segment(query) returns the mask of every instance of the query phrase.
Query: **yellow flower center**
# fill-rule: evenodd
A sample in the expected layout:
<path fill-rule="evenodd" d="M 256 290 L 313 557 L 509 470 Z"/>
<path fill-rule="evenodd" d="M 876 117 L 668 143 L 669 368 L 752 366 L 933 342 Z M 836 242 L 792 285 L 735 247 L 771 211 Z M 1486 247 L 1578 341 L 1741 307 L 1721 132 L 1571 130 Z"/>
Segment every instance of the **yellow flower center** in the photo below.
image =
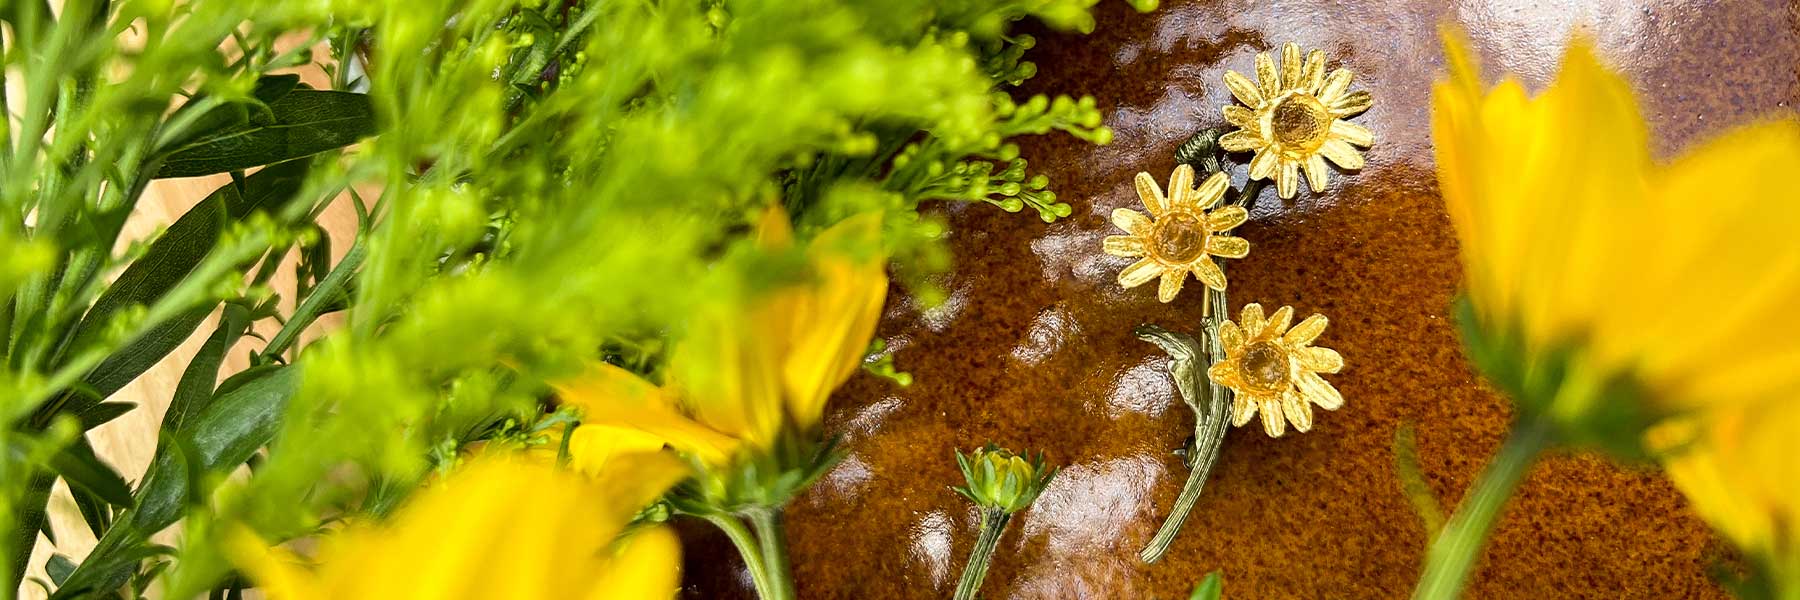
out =
<path fill-rule="evenodd" d="M 1151 235 L 1152 247 L 1157 257 L 1163 262 L 1169 264 L 1185 264 L 1196 260 L 1203 254 L 1209 233 L 1198 216 L 1184 211 L 1165 214 L 1157 223 Z"/>
<path fill-rule="evenodd" d="M 1267 391 L 1278 391 L 1287 381 L 1289 373 L 1289 358 L 1286 351 L 1277 344 L 1265 341 L 1255 343 L 1248 347 L 1241 359 L 1240 366 L 1245 381 L 1258 390 Z"/>
<path fill-rule="evenodd" d="M 1282 149 L 1296 152 L 1309 153 L 1320 147 L 1328 139 L 1332 116 L 1325 106 L 1309 95 L 1296 93 L 1280 98 L 1270 112 L 1269 127 L 1273 139 Z"/>

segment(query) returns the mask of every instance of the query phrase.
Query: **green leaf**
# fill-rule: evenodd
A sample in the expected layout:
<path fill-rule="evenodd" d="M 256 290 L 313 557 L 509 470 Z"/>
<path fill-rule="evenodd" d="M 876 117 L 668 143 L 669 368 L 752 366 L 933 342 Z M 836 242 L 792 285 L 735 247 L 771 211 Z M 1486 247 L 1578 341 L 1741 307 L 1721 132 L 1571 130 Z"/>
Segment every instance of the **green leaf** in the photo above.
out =
<path fill-rule="evenodd" d="M 1222 577 L 1220 571 L 1212 571 L 1196 586 L 1188 600 L 1219 600 L 1222 595 Z"/>
<path fill-rule="evenodd" d="M 77 566 L 72 560 L 61 554 L 53 554 L 48 560 L 45 566 L 46 573 L 54 584 L 60 587 Z"/>
<path fill-rule="evenodd" d="M 113 521 L 111 509 L 106 501 L 98 496 L 83 489 L 71 487 L 70 491 L 72 498 L 84 522 L 97 540 L 110 528 Z"/>
<path fill-rule="evenodd" d="M 210 253 L 227 224 L 260 210 L 275 210 L 289 202 L 300 189 L 309 167 L 306 161 L 295 161 L 268 167 L 244 179 L 242 189 L 230 183 L 218 189 L 170 225 L 164 233 L 103 292 L 77 327 L 71 346 L 75 351 L 98 340 L 107 330 L 114 315 L 127 307 L 151 305 L 180 283 Z M 99 398 L 107 397 L 137 377 L 185 340 L 213 309 L 211 305 L 192 309 L 158 326 L 106 358 L 84 379 Z M 85 411 L 88 407 L 80 400 L 71 401 L 72 410 Z"/>
<path fill-rule="evenodd" d="M 186 177 L 228 172 L 310 156 L 317 153 L 346 146 L 375 133 L 375 118 L 372 104 L 366 95 L 346 92 L 311 90 L 294 90 L 267 104 L 270 114 L 264 123 L 252 118 L 248 123 L 214 132 L 170 149 L 155 178 Z"/>
<path fill-rule="evenodd" d="M 100 402 L 85 409 L 76 415 L 83 431 L 91 430 L 119 417 L 135 408 L 138 404 L 126 402 Z"/>
<path fill-rule="evenodd" d="M 183 436 L 181 443 L 191 448 L 191 458 L 184 460 L 177 451 L 165 450 L 156 457 L 136 495 L 137 507 L 124 513 L 99 542 L 89 557 L 52 599 L 74 598 L 83 589 L 116 589 L 130 579 L 147 537 L 179 520 L 188 501 L 191 480 L 187 463 L 197 463 L 207 472 L 231 468 L 242 463 L 273 438 L 288 401 L 300 386 L 300 370 L 286 366 L 271 366 L 228 379 L 208 404 L 184 424 L 184 429 L 164 432 L 164 436 Z"/>
<path fill-rule="evenodd" d="M 158 151 L 185 146 L 202 137 L 229 129 L 240 128 L 254 122 L 267 123 L 273 121 L 273 114 L 268 105 L 285 96 L 298 85 L 300 79 L 297 74 L 264 75 L 257 80 L 251 94 L 253 102 L 235 101 L 213 106 L 209 109 L 203 109 L 207 102 L 207 96 L 196 96 L 181 107 L 171 118 L 171 122 L 178 122 L 184 119 L 186 113 L 198 110 L 206 111 L 187 124 L 185 131 L 176 137 L 160 140 Z"/>
<path fill-rule="evenodd" d="M 250 317 L 248 310 L 237 304 L 226 304 L 223 309 L 218 326 L 189 364 L 178 383 L 160 428 L 165 431 L 182 431 L 187 421 L 204 410 L 213 397 L 219 369 L 228 351 L 241 337 L 249 323 Z M 163 444 L 165 438 L 159 438 L 159 451 Z"/>
<path fill-rule="evenodd" d="M 78 487 L 96 495 L 109 503 L 119 506 L 130 506 L 132 502 L 131 489 L 124 479 L 94 454 L 92 448 L 84 437 L 51 457 L 47 466 L 66 480 L 72 488 Z"/>

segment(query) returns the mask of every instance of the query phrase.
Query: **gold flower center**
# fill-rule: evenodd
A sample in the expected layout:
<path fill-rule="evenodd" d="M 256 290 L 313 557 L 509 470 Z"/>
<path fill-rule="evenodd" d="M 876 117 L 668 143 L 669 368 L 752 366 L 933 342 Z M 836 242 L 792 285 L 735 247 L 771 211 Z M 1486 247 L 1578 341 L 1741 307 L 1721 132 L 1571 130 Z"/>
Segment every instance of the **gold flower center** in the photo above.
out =
<path fill-rule="evenodd" d="M 1286 383 L 1289 373 L 1289 358 L 1284 350 L 1273 342 L 1257 342 L 1246 349 L 1240 363 L 1242 372 L 1246 381 L 1257 389 L 1272 391 Z"/>
<path fill-rule="evenodd" d="M 1199 258 L 1204 252 L 1206 239 L 1209 233 L 1200 219 L 1195 215 L 1188 212 L 1170 212 L 1159 219 L 1151 235 L 1153 248 L 1158 258 L 1169 264 L 1184 264 Z"/>
<path fill-rule="evenodd" d="M 1302 152 L 1311 152 L 1321 146 L 1328 138 L 1332 116 L 1325 106 L 1309 95 L 1291 94 L 1278 101 L 1271 111 L 1269 125 L 1273 139 L 1284 149 Z"/>

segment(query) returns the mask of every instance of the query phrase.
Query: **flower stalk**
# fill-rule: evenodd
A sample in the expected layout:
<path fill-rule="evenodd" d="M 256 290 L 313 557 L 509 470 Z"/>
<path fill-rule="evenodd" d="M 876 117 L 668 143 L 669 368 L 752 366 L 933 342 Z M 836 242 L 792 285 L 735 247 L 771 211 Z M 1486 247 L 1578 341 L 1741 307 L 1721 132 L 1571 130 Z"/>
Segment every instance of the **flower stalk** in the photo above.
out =
<path fill-rule="evenodd" d="M 1472 491 L 1431 544 L 1422 576 L 1413 596 L 1416 600 L 1457 598 L 1502 509 L 1526 473 L 1550 441 L 1550 428 L 1542 418 L 1533 418 L 1516 427 L 1495 458 L 1484 471 Z"/>
<path fill-rule="evenodd" d="M 758 591 L 762 600 L 793 600 L 795 596 L 793 580 L 788 562 L 784 529 L 779 508 L 758 508 L 750 511 L 748 516 L 755 531 L 760 553 L 765 587 Z"/>
<path fill-rule="evenodd" d="M 985 579 L 993 554 L 998 546 L 998 542 L 1010 521 L 1011 515 L 1001 509 L 985 509 L 981 512 L 979 536 L 961 576 L 954 595 L 954 600 L 973 600 Z"/>

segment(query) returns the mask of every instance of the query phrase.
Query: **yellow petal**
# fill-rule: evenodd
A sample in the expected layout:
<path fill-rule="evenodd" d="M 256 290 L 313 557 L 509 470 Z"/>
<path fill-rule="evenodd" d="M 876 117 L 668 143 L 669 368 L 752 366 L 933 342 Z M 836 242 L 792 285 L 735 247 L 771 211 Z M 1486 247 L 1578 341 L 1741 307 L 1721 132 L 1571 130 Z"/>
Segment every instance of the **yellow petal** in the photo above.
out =
<path fill-rule="evenodd" d="M 1147 250 L 1144 238 L 1126 235 L 1128 236 L 1108 236 L 1103 239 L 1103 251 L 1110 255 L 1124 257 L 1136 257 L 1145 255 Z"/>
<path fill-rule="evenodd" d="M 1161 273 L 1158 293 L 1159 302 L 1166 303 L 1173 301 L 1179 293 L 1187 276 L 1186 272 L 1173 270 L 1166 270 Z"/>
<path fill-rule="evenodd" d="M 1224 273 L 1210 257 L 1203 256 L 1193 264 L 1192 270 L 1196 277 L 1210 288 L 1214 290 L 1223 291 L 1227 286 L 1227 281 Z"/>
<path fill-rule="evenodd" d="M 754 234 L 755 240 L 758 246 L 767 249 L 780 249 L 792 247 L 792 236 L 791 222 L 788 214 L 780 202 L 775 202 L 765 209 L 757 223 Z"/>
<path fill-rule="evenodd" d="M 679 539 L 671 526 L 657 525 L 637 531 L 618 541 L 611 555 L 595 573 L 596 583 L 585 596 L 589 600 L 638 599 L 650 600 L 674 598 L 679 591 L 681 580 L 681 551 Z"/>
<path fill-rule="evenodd" d="M 1222 107 L 1222 113 L 1227 122 L 1240 128 L 1247 130 L 1252 130 L 1256 128 L 1256 120 L 1255 113 L 1249 109 L 1239 105 L 1234 104 L 1230 104 Z"/>
<path fill-rule="evenodd" d="M 1242 307 L 1239 322 L 1247 337 L 1252 340 L 1261 339 L 1260 335 L 1263 331 L 1265 322 L 1263 307 L 1258 303 L 1248 303 Z"/>
<path fill-rule="evenodd" d="M 1258 88 L 1264 98 L 1274 98 L 1282 92 L 1278 73 L 1271 57 L 1266 53 L 1258 53 L 1256 57 L 1256 68 Z"/>
<path fill-rule="evenodd" d="M 1323 143 L 1317 152 L 1341 167 L 1351 170 L 1363 169 L 1364 163 L 1363 155 L 1343 140 L 1332 138 Z"/>
<path fill-rule="evenodd" d="M 1227 87 L 1237 100 L 1247 106 L 1252 107 L 1260 106 L 1264 101 L 1264 97 L 1253 82 L 1234 71 L 1227 71 L 1224 76 L 1224 81 Z"/>
<path fill-rule="evenodd" d="M 1357 124 L 1341 120 L 1334 120 L 1331 125 L 1330 134 L 1333 138 L 1358 146 L 1368 147 L 1373 144 L 1373 134 L 1366 128 Z"/>
<path fill-rule="evenodd" d="M 1166 212 L 1169 205 L 1169 200 L 1150 173 L 1139 172 L 1134 179 L 1134 185 L 1142 203 L 1152 216 L 1159 216 Z M 1117 211 L 1127 209 L 1116 209 L 1114 215 L 1114 223 L 1129 231 L 1133 231 L 1120 223 Z"/>
<path fill-rule="evenodd" d="M 1223 173 L 1214 173 L 1205 180 L 1193 194 L 1193 206 L 1200 210 L 1210 209 L 1217 205 L 1222 199 L 1229 186 L 1229 178 Z"/>
<path fill-rule="evenodd" d="M 1283 199 L 1292 199 L 1297 193 L 1299 180 L 1298 163 L 1290 160 L 1283 160 L 1280 165 L 1280 169 L 1277 174 L 1276 180 L 1278 196 Z"/>
<path fill-rule="evenodd" d="M 1317 95 L 1324 84 L 1326 55 L 1322 50 L 1314 50 L 1308 55 L 1303 74 L 1304 92 L 1308 94 Z"/>
<path fill-rule="evenodd" d="M 1343 368 L 1344 364 L 1342 356 L 1334 350 L 1321 347 L 1306 347 L 1298 350 L 1296 356 L 1304 368 L 1312 371 L 1328 373 L 1337 373 Z"/>
<path fill-rule="evenodd" d="M 569 436 L 570 467 L 589 476 L 601 476 L 612 457 L 655 452 L 662 449 L 666 442 L 664 437 L 646 432 L 640 429 L 599 424 L 585 424 L 575 428 Z M 551 438 L 548 450 L 559 451 L 561 440 L 560 435 Z"/>
<path fill-rule="evenodd" d="M 1279 155 L 1274 151 L 1265 148 L 1257 151 L 1249 165 L 1250 170 L 1249 177 L 1254 180 L 1267 179 L 1274 175 L 1280 165 Z"/>
<path fill-rule="evenodd" d="M 1280 398 L 1274 397 L 1268 397 L 1260 400 L 1259 405 L 1262 421 L 1266 434 L 1274 439 L 1280 437 L 1285 433 L 1286 419 L 1282 411 Z"/>
<path fill-rule="evenodd" d="M 1290 90 L 1300 88 L 1302 81 L 1303 66 L 1300 49 L 1295 43 L 1285 43 L 1282 49 L 1282 73 L 1281 84 L 1283 89 Z"/>
<path fill-rule="evenodd" d="M 1241 427 L 1247 424 L 1250 420 L 1256 416 L 1259 404 L 1253 399 L 1242 394 L 1234 395 L 1233 404 L 1232 425 L 1235 427 Z"/>
<path fill-rule="evenodd" d="M 783 377 L 789 414 L 802 430 L 818 424 L 830 394 L 853 374 L 864 359 L 887 296 L 886 256 L 881 254 L 852 258 L 841 253 L 844 246 L 867 248 L 880 246 L 880 215 L 867 213 L 848 219 L 820 234 L 809 246 L 809 254 L 819 278 L 818 286 L 800 293 L 790 311 L 792 327 L 783 366 Z"/>
<path fill-rule="evenodd" d="M 1310 403 L 1300 396 L 1295 389 L 1290 387 L 1283 395 L 1281 403 L 1282 413 L 1298 432 L 1304 433 L 1310 431 L 1313 423 L 1313 414 Z"/>
<path fill-rule="evenodd" d="M 1339 68 L 1332 71 L 1327 77 L 1325 82 L 1321 88 L 1317 98 L 1328 106 L 1345 94 L 1351 82 L 1352 74 L 1348 69 Z"/>
<path fill-rule="evenodd" d="M 1136 211 L 1124 208 L 1116 208 L 1111 214 L 1111 221 L 1118 228 L 1138 237 L 1147 237 L 1152 231 L 1154 227 L 1153 221 Z"/>
<path fill-rule="evenodd" d="M 1284 305 L 1272 314 L 1268 319 L 1258 339 L 1277 339 L 1285 333 L 1291 321 L 1294 311 L 1290 306 Z"/>
<path fill-rule="evenodd" d="M 662 440 L 677 448 L 694 454 L 710 463 L 721 463 L 734 452 L 738 444 L 736 439 L 689 418 L 680 411 L 674 395 L 617 366 L 598 362 L 590 365 L 584 374 L 574 379 L 552 384 L 562 403 L 582 409 L 583 423 L 633 429 Z"/>
<path fill-rule="evenodd" d="M 1220 324 L 1219 329 L 1219 336 L 1222 348 L 1228 353 L 1234 352 L 1237 349 L 1245 344 L 1245 335 L 1241 328 L 1234 322 L 1227 320 Z"/>
<path fill-rule="evenodd" d="M 1332 115 L 1340 119 L 1356 116 L 1368 110 L 1372 105 L 1372 96 L 1367 90 L 1359 90 L 1341 96 L 1328 105 Z"/>
<path fill-rule="evenodd" d="M 696 316 L 686 335 L 673 349 L 669 361 L 670 383 L 677 387 L 686 407 L 700 422 L 713 429 L 744 441 L 754 447 L 768 448 L 784 420 L 785 405 L 781 361 L 797 303 L 793 295 L 777 295 L 782 301 L 769 303 L 746 312 L 721 306 Z"/>
<path fill-rule="evenodd" d="M 1227 258 L 1243 258 L 1250 253 L 1250 243 L 1243 238 L 1229 236 L 1215 235 L 1208 238 L 1206 244 L 1206 252 L 1212 255 Z"/>
<path fill-rule="evenodd" d="M 1327 328 L 1329 321 L 1324 315 L 1314 314 L 1301 321 L 1286 333 L 1282 339 L 1284 344 L 1294 347 L 1304 346 L 1314 341 Z"/>
<path fill-rule="evenodd" d="M 1312 402 L 1327 410 L 1335 410 L 1341 407 L 1344 401 L 1338 390 L 1316 373 L 1311 371 L 1300 371 L 1294 378 L 1294 383 L 1300 394 Z"/>
<path fill-rule="evenodd" d="M 222 545 L 225 555 L 238 570 L 255 582 L 259 590 L 270 600 L 307 600 L 324 597 L 324 591 L 317 579 L 295 555 L 285 549 L 270 546 L 251 530 L 243 525 L 232 525 L 226 531 Z"/>
<path fill-rule="evenodd" d="M 1248 213 L 1242 205 L 1233 205 L 1209 212 L 1206 217 L 1206 226 L 1209 231 L 1218 232 L 1224 232 L 1235 228 L 1247 221 Z"/>
<path fill-rule="evenodd" d="M 1169 206 L 1186 206 L 1192 204 L 1195 173 L 1192 167 L 1186 164 L 1181 164 L 1176 167 L 1170 178 L 1168 197 Z"/>
<path fill-rule="evenodd" d="M 1328 181 L 1328 173 L 1326 164 L 1322 156 L 1315 154 L 1306 158 L 1303 164 L 1305 174 L 1311 188 L 1315 193 L 1324 191 Z"/>
<path fill-rule="evenodd" d="M 1164 269 L 1161 264 L 1150 258 L 1146 257 L 1135 262 L 1124 269 L 1118 274 L 1117 281 L 1119 285 L 1125 288 L 1132 288 L 1147 282 L 1161 274 Z"/>

